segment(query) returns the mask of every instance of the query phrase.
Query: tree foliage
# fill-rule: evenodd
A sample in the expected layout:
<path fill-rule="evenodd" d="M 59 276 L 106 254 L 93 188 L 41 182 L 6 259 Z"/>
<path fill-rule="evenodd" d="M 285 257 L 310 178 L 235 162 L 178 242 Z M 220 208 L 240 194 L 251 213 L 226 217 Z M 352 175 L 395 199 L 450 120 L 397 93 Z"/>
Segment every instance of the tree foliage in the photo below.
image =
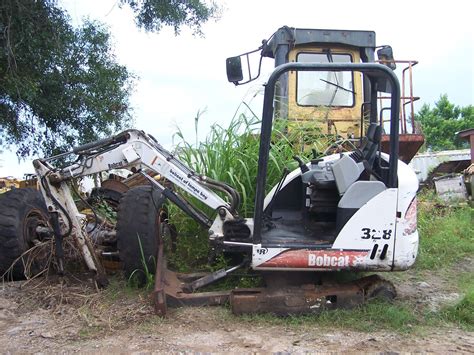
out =
<path fill-rule="evenodd" d="M 117 64 L 110 43 L 110 35 L 104 27 L 97 23 L 85 22 L 82 27 L 75 29 L 69 24 L 70 20 L 66 13 L 58 7 L 53 0 L 2 0 L 0 6 L 0 145 L 16 144 L 18 148 L 17 155 L 24 156 L 39 153 L 48 154 L 109 135 L 114 131 L 123 129 L 130 123 L 129 108 L 129 96 L 133 78 L 124 66 Z"/>
<path fill-rule="evenodd" d="M 433 108 L 426 104 L 424 104 L 416 116 L 416 120 L 421 124 L 425 139 L 427 148 L 435 151 L 452 149 L 467 148 L 468 143 L 459 139 L 455 133 L 467 129 L 474 128 L 474 106 L 471 105 L 463 107 L 457 106 L 449 101 L 447 95 L 442 95 Z"/>
<path fill-rule="evenodd" d="M 134 78 L 124 66 L 117 64 L 110 43 L 110 35 L 103 26 L 95 22 L 86 21 L 80 28 L 72 28 L 68 14 L 58 7 L 55 0 L 1 0 L 0 8 L 0 146 L 14 144 L 18 147 L 17 154 L 22 157 L 38 153 L 49 155 L 68 149 L 72 146 L 107 136 L 130 125 L 129 98 Z M 204 0 L 120 0 L 121 5 L 129 5 L 135 14 L 137 25 L 148 31 L 158 31 L 164 26 L 172 26 L 177 34 L 182 26 L 188 26 L 197 34 L 201 34 L 201 24 L 212 18 L 217 18 L 220 8 L 212 2 Z"/>
<path fill-rule="evenodd" d="M 191 28 L 195 34 L 202 34 L 201 29 L 201 24 L 213 18 L 219 18 L 221 8 L 213 2 L 208 2 L 201 0 L 119 0 L 122 5 L 127 4 L 134 11 L 136 20 L 137 26 L 143 28 L 147 31 L 153 32 L 154 31 L 158 32 L 163 26 L 172 26 L 176 34 L 178 34 L 182 26 L 187 26 Z"/>

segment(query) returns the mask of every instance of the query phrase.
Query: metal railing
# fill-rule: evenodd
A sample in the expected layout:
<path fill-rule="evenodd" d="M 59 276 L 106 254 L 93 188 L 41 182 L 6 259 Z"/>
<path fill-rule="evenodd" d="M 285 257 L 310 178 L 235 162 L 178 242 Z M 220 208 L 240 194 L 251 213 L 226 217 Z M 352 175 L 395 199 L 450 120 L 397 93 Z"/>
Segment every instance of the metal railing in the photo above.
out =
<path fill-rule="evenodd" d="M 400 112 L 400 134 L 418 134 L 415 122 L 415 113 L 414 102 L 420 99 L 420 97 L 414 96 L 413 89 L 413 67 L 418 64 L 418 61 L 412 60 L 394 60 L 389 63 L 403 64 L 402 68 L 401 83 Z M 390 110 L 390 107 L 385 107 L 383 106 L 386 101 L 391 99 L 391 96 L 387 95 L 378 96 L 380 111 L 379 109 L 380 117 L 380 122 L 383 127 L 386 122 L 389 122 L 389 119 L 384 119 L 383 114 L 386 111 Z M 387 63 L 387 61 L 379 62 L 383 64 Z M 407 125 L 407 120 L 411 124 Z"/>

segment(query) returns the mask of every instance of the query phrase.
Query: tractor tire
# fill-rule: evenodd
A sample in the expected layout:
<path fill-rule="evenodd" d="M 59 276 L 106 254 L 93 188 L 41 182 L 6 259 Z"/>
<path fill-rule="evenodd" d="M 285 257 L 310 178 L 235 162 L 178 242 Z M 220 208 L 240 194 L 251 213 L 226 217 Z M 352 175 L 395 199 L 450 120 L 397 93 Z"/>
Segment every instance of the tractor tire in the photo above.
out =
<path fill-rule="evenodd" d="M 117 215 L 117 244 L 120 258 L 123 264 L 123 269 L 128 280 L 135 282 L 137 286 L 144 286 L 147 281 L 147 275 L 156 273 L 156 260 L 158 245 L 158 239 L 161 234 L 162 223 L 165 223 L 166 211 L 164 204 L 166 199 L 159 190 L 154 189 L 150 186 L 138 186 L 131 189 L 125 193 L 120 203 Z"/>
<path fill-rule="evenodd" d="M 1 198 L 0 209 L 0 276 L 3 275 L 5 280 L 20 280 L 26 278 L 24 265 L 27 260 L 28 256 L 24 256 L 21 260 L 17 260 L 21 255 L 35 245 L 33 241 L 40 240 L 36 233 L 36 226 L 48 226 L 49 217 L 45 203 L 41 194 L 38 190 L 27 188 L 22 189 L 13 189 L 3 194 Z M 44 261 L 49 256 L 42 254 L 43 258 L 32 260 L 29 270 L 25 270 L 30 274 L 34 274 L 39 271 L 45 266 Z M 15 265 L 11 265 L 16 261 Z"/>

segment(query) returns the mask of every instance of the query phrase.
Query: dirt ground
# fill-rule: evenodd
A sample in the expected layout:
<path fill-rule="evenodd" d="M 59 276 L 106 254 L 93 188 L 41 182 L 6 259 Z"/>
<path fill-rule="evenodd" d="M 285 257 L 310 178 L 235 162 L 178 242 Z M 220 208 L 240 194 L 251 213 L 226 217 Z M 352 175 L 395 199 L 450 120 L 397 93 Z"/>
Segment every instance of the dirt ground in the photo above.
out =
<path fill-rule="evenodd" d="M 320 327 L 317 323 L 299 325 L 266 323 L 262 320 L 255 322 L 233 316 L 229 309 L 222 307 L 210 308 L 186 308 L 171 310 L 166 320 L 154 316 L 148 292 L 125 291 L 122 284 L 118 284 L 105 291 L 98 292 L 91 287 L 92 282 L 69 277 L 61 283 L 55 278 L 40 281 L 4 283 L 0 290 L 0 348 L 2 353 L 45 353 L 56 352 L 133 353 L 169 352 L 240 353 L 303 353 L 353 352 L 396 353 L 404 352 L 469 353 L 474 352 L 474 333 L 451 326 L 413 332 L 400 332 L 380 331 L 367 333 L 349 330 L 337 330 Z M 413 300 L 434 309 L 459 299 L 460 295 L 450 291 L 449 281 L 426 277 L 421 281 L 418 275 L 408 276 L 401 282 L 395 281 L 400 299 Z"/>

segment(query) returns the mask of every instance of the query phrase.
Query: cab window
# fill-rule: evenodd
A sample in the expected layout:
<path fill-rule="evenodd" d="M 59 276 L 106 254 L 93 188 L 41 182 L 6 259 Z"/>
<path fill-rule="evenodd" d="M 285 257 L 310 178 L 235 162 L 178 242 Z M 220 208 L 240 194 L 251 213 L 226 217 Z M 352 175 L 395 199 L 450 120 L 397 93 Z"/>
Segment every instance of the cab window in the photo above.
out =
<path fill-rule="evenodd" d="M 297 74 L 297 104 L 303 106 L 329 106 L 350 107 L 354 106 L 354 90 L 353 75 L 351 71 L 335 72 L 330 71 L 308 72 L 303 72 L 299 71 Z M 338 63 L 343 63 L 352 62 L 352 58 L 350 54 L 333 53 L 299 53 L 297 56 L 297 62 L 308 63 L 312 62 L 321 63 L 327 63 L 331 62 Z"/>

